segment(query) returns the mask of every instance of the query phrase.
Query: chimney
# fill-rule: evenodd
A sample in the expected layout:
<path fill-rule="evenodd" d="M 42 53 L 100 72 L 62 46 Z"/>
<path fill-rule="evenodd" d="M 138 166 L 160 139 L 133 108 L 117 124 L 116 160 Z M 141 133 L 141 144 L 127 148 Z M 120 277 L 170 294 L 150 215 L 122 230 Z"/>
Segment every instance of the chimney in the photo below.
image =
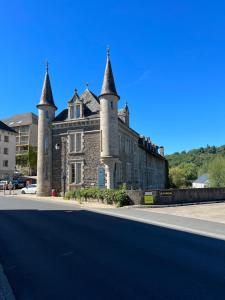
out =
<path fill-rule="evenodd" d="M 164 147 L 162 146 L 161 145 L 159 149 L 160 155 L 164 157 Z"/>

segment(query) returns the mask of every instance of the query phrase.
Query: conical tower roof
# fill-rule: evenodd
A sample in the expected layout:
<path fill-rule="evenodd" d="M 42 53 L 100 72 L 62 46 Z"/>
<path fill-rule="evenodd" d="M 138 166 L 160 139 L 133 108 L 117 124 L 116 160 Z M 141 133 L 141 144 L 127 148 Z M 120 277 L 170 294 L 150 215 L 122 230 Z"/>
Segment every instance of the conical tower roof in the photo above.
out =
<path fill-rule="evenodd" d="M 42 92 L 42 94 L 38 106 L 43 105 L 47 105 L 54 106 L 56 108 L 53 97 L 51 86 L 50 80 L 48 72 L 48 62 L 46 65 L 46 71 L 44 81 Z"/>
<path fill-rule="evenodd" d="M 110 60 L 110 56 L 109 49 L 107 49 L 107 58 L 106 65 L 103 82 L 101 92 L 101 96 L 106 94 L 110 94 L 115 95 L 118 97 L 119 97 L 116 90 L 114 78 L 113 74 Z"/>

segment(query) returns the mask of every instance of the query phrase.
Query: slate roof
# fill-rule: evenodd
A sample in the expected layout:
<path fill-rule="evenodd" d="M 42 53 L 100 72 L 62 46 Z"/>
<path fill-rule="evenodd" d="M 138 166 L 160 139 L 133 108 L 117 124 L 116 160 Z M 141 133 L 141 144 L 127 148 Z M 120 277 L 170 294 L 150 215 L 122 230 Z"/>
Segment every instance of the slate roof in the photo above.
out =
<path fill-rule="evenodd" d="M 31 112 L 27 112 L 29 113 L 18 114 L 10 117 L 11 118 L 3 119 L 3 122 L 7 125 L 11 127 L 16 127 L 21 126 L 34 124 L 38 124 L 38 116 Z"/>
<path fill-rule="evenodd" d="M 109 53 L 107 55 L 107 59 L 105 71 L 103 81 L 101 92 L 101 95 L 110 94 L 115 95 L 119 97 L 116 90 L 114 78 L 113 74 L 110 60 Z"/>
<path fill-rule="evenodd" d="M 68 109 L 64 109 L 63 111 L 56 116 L 53 122 L 57 121 L 59 122 L 66 121 L 68 120 L 69 122 L 68 115 Z M 90 110 L 86 107 L 85 106 L 84 111 L 85 118 L 94 118 L 99 117 L 99 113 L 90 112 Z"/>
<path fill-rule="evenodd" d="M 41 105 L 50 105 L 55 107 L 56 108 L 53 97 L 51 86 L 50 80 L 48 72 L 48 66 L 47 64 L 46 71 L 44 81 L 42 92 L 41 98 L 39 103 L 38 106 Z"/>
<path fill-rule="evenodd" d="M 192 182 L 194 183 L 198 183 L 207 184 L 209 180 L 208 175 L 209 174 L 204 174 L 200 176 L 194 181 Z"/>
<path fill-rule="evenodd" d="M 81 95 L 79 98 L 83 103 L 84 107 L 84 117 L 90 118 L 94 117 L 93 118 L 100 116 L 99 115 L 100 106 L 98 97 L 92 92 L 88 89 L 86 89 Z M 59 113 L 54 120 L 55 121 L 64 121 L 68 119 L 68 109 L 65 109 Z M 76 96 L 75 93 L 72 98 L 68 101 L 70 103 L 74 101 Z"/>
<path fill-rule="evenodd" d="M 16 133 L 16 131 L 10 127 L 6 125 L 6 124 L 1 121 L 0 122 L 0 130 L 2 130 L 11 132 Z"/>

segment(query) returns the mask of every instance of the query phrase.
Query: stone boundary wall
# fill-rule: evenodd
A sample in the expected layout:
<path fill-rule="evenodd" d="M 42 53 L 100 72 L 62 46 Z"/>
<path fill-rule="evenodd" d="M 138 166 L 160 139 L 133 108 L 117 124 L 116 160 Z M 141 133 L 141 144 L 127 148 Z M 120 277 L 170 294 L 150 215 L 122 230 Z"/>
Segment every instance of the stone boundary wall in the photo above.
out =
<path fill-rule="evenodd" d="M 152 193 L 154 200 L 153 204 L 158 205 L 180 204 L 191 203 L 196 203 L 216 201 L 225 200 L 225 188 L 197 188 L 193 189 L 172 189 L 152 190 L 148 190 L 144 191 L 140 190 L 128 190 L 126 191 L 131 200 L 132 204 L 147 204 L 144 200 L 144 192 L 148 192 Z"/>

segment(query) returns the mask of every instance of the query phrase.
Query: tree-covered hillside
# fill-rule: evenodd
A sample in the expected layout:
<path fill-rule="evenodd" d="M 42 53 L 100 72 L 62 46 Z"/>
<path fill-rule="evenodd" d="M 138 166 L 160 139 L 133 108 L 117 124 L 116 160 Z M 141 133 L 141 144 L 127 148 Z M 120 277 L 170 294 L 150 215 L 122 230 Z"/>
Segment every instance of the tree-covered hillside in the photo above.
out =
<path fill-rule="evenodd" d="M 165 156 L 168 160 L 170 168 L 171 167 L 173 167 L 178 166 L 183 163 L 194 163 L 198 168 L 202 166 L 206 163 L 215 158 L 216 155 L 224 155 L 225 157 L 225 145 L 218 147 L 206 145 L 208 146 L 204 148 L 202 147 L 198 149 L 194 149 L 187 152 L 183 151 L 179 153 L 177 152 L 173 154 Z"/>
<path fill-rule="evenodd" d="M 205 173 L 212 174 L 212 170 L 218 170 L 218 167 L 215 166 L 218 165 L 218 161 L 220 162 L 221 168 L 225 161 L 225 145 L 218 147 L 206 145 L 208 146 L 204 148 L 202 147 L 198 149 L 194 149 L 187 152 L 183 151 L 179 153 L 177 152 L 173 154 L 165 156 L 169 163 L 169 169 L 170 181 L 171 187 L 186 187 L 191 185 L 191 181 L 197 178 L 197 176 Z M 225 171 L 219 170 L 223 173 Z"/>

